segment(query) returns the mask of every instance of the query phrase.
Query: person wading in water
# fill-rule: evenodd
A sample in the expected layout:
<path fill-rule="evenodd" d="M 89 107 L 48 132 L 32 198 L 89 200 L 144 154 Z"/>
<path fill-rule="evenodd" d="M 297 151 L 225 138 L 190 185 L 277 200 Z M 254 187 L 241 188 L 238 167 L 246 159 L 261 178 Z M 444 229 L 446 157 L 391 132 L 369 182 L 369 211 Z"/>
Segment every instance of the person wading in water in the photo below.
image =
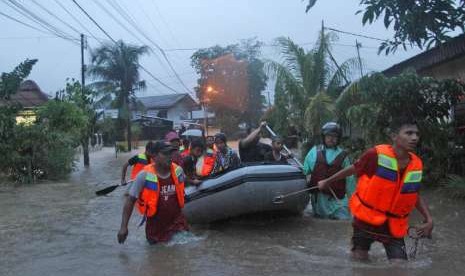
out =
<path fill-rule="evenodd" d="M 360 159 L 353 165 L 318 183 L 319 190 L 324 190 L 334 182 L 354 174 L 358 175 L 358 181 L 356 189 L 350 200 L 349 206 L 353 216 L 352 256 L 359 260 L 367 260 L 370 247 L 374 241 L 382 242 L 389 260 L 407 260 L 404 238 L 408 231 L 408 221 L 410 212 L 415 208 L 420 212 L 424 219 L 424 223 L 417 228 L 417 235 L 423 237 L 430 237 L 433 229 L 433 220 L 427 205 L 419 193 L 422 177 L 423 165 L 421 159 L 413 153 L 419 141 L 419 132 L 416 121 L 408 117 L 394 118 L 389 129 L 393 145 L 379 145 L 366 151 Z"/>
<path fill-rule="evenodd" d="M 150 141 L 146 144 L 145 151 L 146 152 L 138 154 L 129 159 L 123 166 L 121 178 L 121 183 L 123 184 L 127 182 L 126 179 L 127 170 L 129 166 L 133 166 L 132 167 L 130 178 L 132 180 L 134 180 L 139 172 L 147 165 L 150 164 L 151 159 L 147 149 L 152 146 L 153 141 Z"/>
<path fill-rule="evenodd" d="M 146 219 L 146 235 L 147 241 L 151 244 L 169 241 L 173 235 L 179 232 L 188 230 L 188 225 L 182 210 L 184 206 L 184 186 L 185 176 L 183 171 L 180 166 L 172 163 L 171 158 L 172 151 L 177 150 L 169 144 L 162 141 L 157 141 L 148 148 L 148 152 L 152 156 L 153 162 L 147 166 L 137 175 L 136 180 L 129 189 L 123 209 L 121 226 L 119 231 L 117 237 L 119 243 L 124 243 L 128 235 L 128 224 L 135 204 L 140 214 Z"/>
<path fill-rule="evenodd" d="M 350 163 L 345 152 L 338 146 L 342 135 L 342 129 L 336 122 L 328 122 L 322 127 L 321 132 L 323 144 L 315 146 L 310 150 L 305 159 L 303 169 L 305 174 L 310 176 L 310 186 L 314 187 L 320 181 L 336 173 L 346 167 L 350 166 Z M 350 219 L 350 214 L 348 208 L 348 199 L 353 192 L 355 185 L 355 181 L 354 177 L 350 177 L 342 179 L 331 185 L 334 195 L 330 190 L 318 191 L 311 194 L 311 203 L 314 216 L 327 219 Z"/>

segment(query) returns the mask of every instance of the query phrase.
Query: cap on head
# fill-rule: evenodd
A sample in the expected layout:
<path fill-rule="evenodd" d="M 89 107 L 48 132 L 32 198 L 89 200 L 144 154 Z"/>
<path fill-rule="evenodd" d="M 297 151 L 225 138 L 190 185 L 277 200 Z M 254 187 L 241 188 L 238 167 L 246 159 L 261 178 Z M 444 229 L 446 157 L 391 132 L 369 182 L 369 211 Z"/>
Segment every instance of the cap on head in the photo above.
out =
<path fill-rule="evenodd" d="M 218 133 L 213 137 L 215 137 L 215 141 L 218 140 L 223 141 L 221 142 L 227 143 L 227 138 L 225 134 L 223 133 Z"/>
<path fill-rule="evenodd" d="M 170 142 L 174 140 L 180 140 L 179 136 L 178 135 L 175 131 L 172 131 L 168 132 L 165 136 L 165 140 L 166 142 Z"/>
<path fill-rule="evenodd" d="M 151 155 L 155 155 L 159 153 L 164 153 L 169 154 L 173 151 L 175 151 L 177 150 L 168 143 L 162 140 L 159 140 L 152 143 L 149 148 L 148 151 Z"/>

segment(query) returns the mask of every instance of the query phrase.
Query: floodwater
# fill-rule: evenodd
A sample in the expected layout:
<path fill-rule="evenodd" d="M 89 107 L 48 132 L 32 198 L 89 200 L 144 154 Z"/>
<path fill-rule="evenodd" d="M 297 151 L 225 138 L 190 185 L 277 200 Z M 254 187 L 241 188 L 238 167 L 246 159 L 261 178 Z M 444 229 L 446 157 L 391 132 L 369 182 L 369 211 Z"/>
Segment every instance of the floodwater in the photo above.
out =
<path fill-rule="evenodd" d="M 93 191 L 118 182 L 121 165 L 131 154 L 123 154 L 116 159 L 112 149 L 106 148 L 91 155 L 92 168 L 86 169 L 80 167 L 67 182 L 16 186 L 0 185 L 0 275 L 113 275 L 333 275 L 463 275 L 465 271 L 465 202 L 449 200 L 445 196 L 429 192 L 427 196 L 435 221 L 434 239 L 420 241 L 416 260 L 394 267 L 387 262 L 382 245 L 376 244 L 371 251 L 372 262 L 362 263 L 349 260 L 351 227 L 349 222 L 326 221 L 312 218 L 311 210 L 307 210 L 302 217 L 238 219 L 207 226 L 193 226 L 191 233 L 176 236 L 172 242 L 163 245 L 149 246 L 146 242 L 143 228 L 137 229 L 138 216 L 134 216 L 130 223 L 129 236 L 124 246 L 116 242 L 116 234 L 119 229 L 124 188 L 120 189 L 105 197 L 96 198 Z M 417 214 L 411 221 L 420 221 Z M 408 240 L 406 245 L 411 246 L 412 242 Z"/>

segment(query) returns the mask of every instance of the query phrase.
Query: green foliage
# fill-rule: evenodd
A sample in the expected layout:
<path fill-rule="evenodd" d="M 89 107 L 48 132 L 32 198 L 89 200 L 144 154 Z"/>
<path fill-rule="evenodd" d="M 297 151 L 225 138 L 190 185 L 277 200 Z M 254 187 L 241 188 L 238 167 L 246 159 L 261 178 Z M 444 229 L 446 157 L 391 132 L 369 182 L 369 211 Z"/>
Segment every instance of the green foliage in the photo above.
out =
<path fill-rule="evenodd" d="M 212 60 L 232 53 L 237 60 L 247 61 L 247 74 L 248 82 L 247 93 L 245 101 L 246 105 L 243 112 L 234 110 L 213 102 L 207 106 L 209 109 L 215 112 L 218 126 L 229 133 L 235 132 L 238 123 L 244 122 L 249 126 L 256 124 L 262 116 L 265 102 L 265 98 L 262 93 L 266 86 L 267 76 L 264 71 L 264 63 L 259 59 L 262 43 L 253 39 L 242 40 L 239 44 L 230 45 L 223 47 L 217 45 L 213 47 L 197 50 L 191 57 L 191 64 L 196 71 L 201 76 L 198 81 L 198 85 L 195 89 L 199 99 L 204 99 L 204 92 L 201 88 L 206 80 L 206 76 L 202 63 L 207 60 Z"/>
<path fill-rule="evenodd" d="M 115 97 L 114 103 L 116 108 L 120 109 L 119 116 L 125 119 L 128 139 L 128 148 L 131 148 L 131 133 L 130 114 L 129 110 L 130 104 L 136 104 L 135 95 L 135 91 L 145 88 L 145 82 L 140 80 L 139 68 L 140 70 L 139 58 L 143 55 L 148 53 L 149 49 L 147 46 L 138 46 L 127 44 L 120 40 L 116 45 L 112 43 L 106 44 L 95 50 L 92 56 L 92 64 L 89 68 L 89 74 L 97 81 L 92 85 L 96 90 L 105 92 L 108 99 L 112 93 Z"/>
<path fill-rule="evenodd" d="M 465 199 L 465 178 L 461 176 L 457 175 L 448 175 L 446 178 L 441 181 L 441 185 L 443 190 L 447 193 L 447 195 L 453 198 L 461 199 Z"/>
<path fill-rule="evenodd" d="M 20 84 L 30 73 L 34 64 L 37 62 L 37 59 L 33 59 L 31 60 L 27 59 L 16 67 L 12 72 L 8 73 L 2 73 L 0 79 L 0 99 L 9 99 L 10 95 L 15 93 L 18 89 Z"/>
<path fill-rule="evenodd" d="M 352 71 L 357 68 L 359 62 L 354 59 L 350 59 L 339 65 L 334 64 L 329 55 L 332 42 L 337 38 L 331 33 L 325 34 L 323 30 L 314 49 L 306 51 L 288 38 L 278 38 L 276 42 L 281 50 L 281 62 L 267 60 L 266 68 L 270 78 L 276 79 L 275 90 L 275 107 L 270 115 L 272 125 L 276 127 L 281 133 L 287 133 L 287 126 L 294 125 L 304 138 L 310 138 L 311 143 L 318 142 L 320 129 L 323 124 L 336 117 L 334 105 L 335 100 L 341 92 L 341 87 L 344 87 Z"/>
<path fill-rule="evenodd" d="M 73 137 L 75 142 L 74 146 L 78 146 L 83 132 L 86 132 L 88 124 L 88 117 L 86 113 L 76 105 L 70 102 L 50 101 L 43 106 L 39 108 L 37 113 L 40 124 L 46 127 L 50 130 L 59 132 L 66 133 Z"/>
<path fill-rule="evenodd" d="M 382 20 L 386 28 L 392 27 L 394 31 L 394 35 L 393 39 L 381 43 L 379 51 L 383 51 L 387 54 L 394 52 L 400 47 L 406 49 L 408 45 L 412 46 L 416 46 L 421 49 L 425 47 L 428 48 L 434 45 L 438 45 L 450 39 L 449 33 L 453 32 L 459 29 L 464 33 L 465 29 L 463 22 L 465 21 L 465 0 L 453 1 L 455 0 L 430 0 L 426 1 L 408 0 L 397 1 L 387 0 L 361 0 L 359 4 L 365 7 L 356 13 L 363 13 L 362 24 L 371 24 L 375 21 Z M 308 0 L 308 4 L 306 8 L 307 13 L 315 4 L 317 0 Z"/>
<path fill-rule="evenodd" d="M 432 185 L 437 185 L 442 178 L 447 174 L 453 149 L 449 138 L 453 136 L 450 120 L 450 111 L 461 96 L 465 95 L 465 87 L 462 83 L 452 80 L 438 80 L 428 77 L 421 77 L 412 72 L 406 72 L 396 77 L 386 78 L 381 73 L 366 77 L 346 88 L 338 99 L 336 104 L 341 121 L 359 131 L 360 136 L 366 143 L 368 147 L 377 144 L 390 142 L 386 134 L 390 122 L 394 116 L 406 115 L 415 118 L 419 125 L 422 137 L 419 152 L 425 164 L 426 182 Z"/>

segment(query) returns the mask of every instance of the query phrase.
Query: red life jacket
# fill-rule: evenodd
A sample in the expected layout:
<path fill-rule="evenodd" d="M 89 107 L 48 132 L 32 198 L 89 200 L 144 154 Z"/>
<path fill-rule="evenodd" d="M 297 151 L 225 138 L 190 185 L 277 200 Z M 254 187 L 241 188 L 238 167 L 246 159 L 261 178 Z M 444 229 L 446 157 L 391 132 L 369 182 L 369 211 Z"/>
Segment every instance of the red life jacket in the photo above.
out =
<path fill-rule="evenodd" d="M 335 158 L 331 164 L 327 163 L 325 150 L 317 149 L 317 159 L 313 170 L 311 176 L 310 185 L 311 187 L 316 186 L 319 181 L 327 178 L 333 175 L 342 170 L 342 164 L 347 155 L 346 151 L 343 151 Z M 346 191 L 346 179 L 342 179 L 334 182 L 330 185 L 334 192 L 337 198 L 342 199 L 345 197 Z M 322 192 L 329 195 L 333 195 L 328 188 L 322 191 Z"/>
<path fill-rule="evenodd" d="M 157 213 L 158 203 L 160 192 L 157 173 L 156 173 L 154 165 L 148 165 L 142 170 L 146 172 L 145 184 L 140 194 L 136 203 L 139 213 L 147 217 L 152 217 Z M 176 193 L 180 209 L 184 207 L 184 186 L 185 188 L 184 179 L 184 174 L 181 168 L 177 164 L 172 163 L 171 168 L 171 176 L 175 185 Z"/>
<path fill-rule="evenodd" d="M 387 220 L 390 232 L 395 238 L 401 238 L 406 235 L 408 228 L 408 217 L 411 211 L 414 209 L 418 199 L 418 192 L 421 185 L 423 165 L 421 159 L 414 154 L 410 152 L 410 161 L 405 170 L 403 175 L 401 175 L 395 153 L 391 145 L 380 145 L 375 147 L 378 155 L 378 161 L 376 173 L 372 176 L 363 175 L 359 177 L 355 193 L 351 197 L 349 204 L 352 214 L 358 219 L 364 222 L 376 226 L 384 224 Z"/>
<path fill-rule="evenodd" d="M 209 176 L 213 169 L 215 164 L 217 155 L 216 152 L 211 149 L 207 149 L 206 153 L 199 158 L 198 159 L 196 165 L 196 174 L 199 176 L 204 177 Z"/>
<path fill-rule="evenodd" d="M 137 155 L 137 161 L 135 165 L 133 167 L 131 171 L 130 179 L 133 180 L 134 180 L 139 172 L 143 170 L 143 168 L 149 164 L 150 164 L 150 161 L 145 154 L 146 153 L 141 153 Z"/>

